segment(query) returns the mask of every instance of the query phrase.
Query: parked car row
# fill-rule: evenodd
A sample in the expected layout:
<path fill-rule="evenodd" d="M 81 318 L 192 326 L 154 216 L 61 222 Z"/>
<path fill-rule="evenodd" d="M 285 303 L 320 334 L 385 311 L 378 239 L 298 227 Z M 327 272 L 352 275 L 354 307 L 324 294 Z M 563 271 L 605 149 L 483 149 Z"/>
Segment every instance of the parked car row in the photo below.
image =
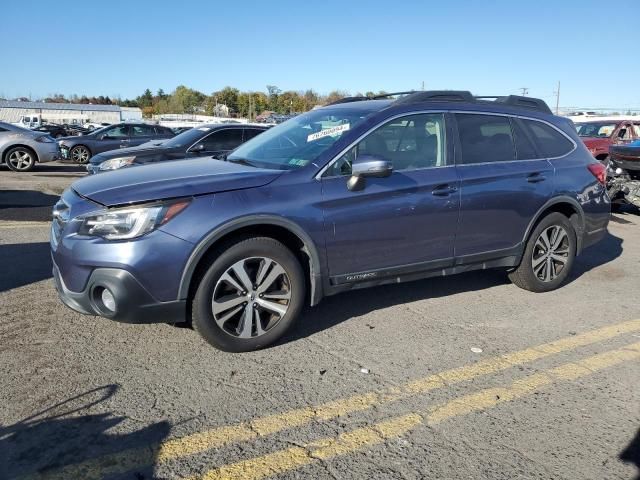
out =
<path fill-rule="evenodd" d="M 132 166 L 200 156 L 219 158 L 237 147 L 244 142 L 258 135 L 269 128 L 267 126 L 235 124 L 212 124 L 190 129 L 168 140 L 161 142 L 149 142 L 136 147 L 113 150 L 98 154 L 92 157 L 87 167 L 88 172 L 92 174 Z"/>

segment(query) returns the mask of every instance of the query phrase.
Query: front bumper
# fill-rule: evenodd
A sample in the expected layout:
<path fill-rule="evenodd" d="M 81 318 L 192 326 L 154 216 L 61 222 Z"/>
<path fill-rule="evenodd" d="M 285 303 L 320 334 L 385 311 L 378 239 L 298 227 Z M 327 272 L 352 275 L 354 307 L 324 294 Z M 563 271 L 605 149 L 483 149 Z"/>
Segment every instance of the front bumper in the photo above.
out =
<path fill-rule="evenodd" d="M 83 314 L 100 316 L 124 323 L 178 323 L 186 320 L 186 300 L 163 302 L 156 300 L 137 280 L 130 272 L 116 268 L 98 268 L 93 270 L 85 287 L 81 292 L 73 292 L 66 287 L 55 261 L 53 261 L 53 275 L 55 286 L 61 301 L 68 307 Z M 116 306 L 115 311 L 109 311 L 101 301 L 101 293 L 103 289 L 108 289 L 114 297 Z"/>

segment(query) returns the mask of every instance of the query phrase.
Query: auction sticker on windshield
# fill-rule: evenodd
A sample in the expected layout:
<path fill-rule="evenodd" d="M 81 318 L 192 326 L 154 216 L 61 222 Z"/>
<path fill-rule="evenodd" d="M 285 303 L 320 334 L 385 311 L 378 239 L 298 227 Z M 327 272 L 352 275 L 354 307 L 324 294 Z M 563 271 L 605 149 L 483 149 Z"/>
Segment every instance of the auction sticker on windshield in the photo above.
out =
<path fill-rule="evenodd" d="M 350 129 L 350 124 L 346 124 L 340 125 L 326 129 L 320 131 L 312 134 L 308 135 L 307 142 L 311 142 L 328 136 L 332 136 L 337 134 L 341 134 L 341 133 Z"/>

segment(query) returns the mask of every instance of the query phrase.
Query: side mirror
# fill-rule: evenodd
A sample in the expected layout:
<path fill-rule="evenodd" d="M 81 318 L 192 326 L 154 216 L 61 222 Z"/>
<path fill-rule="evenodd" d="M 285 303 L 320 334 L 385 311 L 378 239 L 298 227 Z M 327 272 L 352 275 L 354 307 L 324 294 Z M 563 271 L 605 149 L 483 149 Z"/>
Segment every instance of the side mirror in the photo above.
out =
<path fill-rule="evenodd" d="M 352 162 L 352 175 L 347 184 L 348 189 L 354 191 L 364 189 L 365 178 L 369 177 L 374 178 L 383 178 L 388 177 L 392 174 L 393 170 L 392 162 L 381 158 L 369 155 L 361 155 Z"/>
<path fill-rule="evenodd" d="M 200 152 L 204 151 L 205 147 L 203 143 L 198 143 L 189 150 L 192 152 Z"/>

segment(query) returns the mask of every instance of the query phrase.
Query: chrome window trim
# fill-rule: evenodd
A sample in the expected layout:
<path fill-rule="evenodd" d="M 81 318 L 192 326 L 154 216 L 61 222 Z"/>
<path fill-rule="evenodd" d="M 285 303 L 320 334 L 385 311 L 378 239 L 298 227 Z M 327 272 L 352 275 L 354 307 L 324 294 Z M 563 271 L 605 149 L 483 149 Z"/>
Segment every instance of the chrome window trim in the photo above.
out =
<path fill-rule="evenodd" d="M 446 110 L 419 110 L 421 111 L 405 112 L 387 118 L 377 124 L 362 134 L 347 147 L 342 150 L 323 167 L 313 178 L 317 180 L 321 180 L 324 173 L 327 170 L 337 161 L 351 149 L 356 146 L 359 142 L 375 130 L 388 123 L 402 117 L 424 114 L 435 114 L 439 113 L 445 115 L 448 111 Z M 412 171 L 455 166 L 455 163 L 448 165 L 444 165 L 437 167 L 425 167 L 417 169 L 405 170 L 397 170 L 400 171 Z M 446 126 L 444 130 L 445 136 L 445 145 L 443 151 L 445 155 L 445 161 L 447 161 Z M 328 179 L 335 178 L 343 178 L 347 175 L 337 175 L 333 176 L 323 177 Z"/>
<path fill-rule="evenodd" d="M 554 160 L 563 158 L 575 152 L 577 148 L 576 142 L 568 135 L 550 122 L 540 119 L 516 114 L 512 114 L 488 112 L 469 111 L 459 110 L 451 110 L 450 113 L 455 114 L 470 114 L 494 116 L 512 117 L 524 120 L 536 121 L 548 125 L 570 141 L 573 147 L 570 151 L 563 155 L 555 157 L 547 157 L 528 159 L 518 159 L 507 161 L 474 163 L 470 164 L 461 163 L 460 165 L 480 165 L 495 164 L 508 163 L 522 161 L 549 160 Z"/>

